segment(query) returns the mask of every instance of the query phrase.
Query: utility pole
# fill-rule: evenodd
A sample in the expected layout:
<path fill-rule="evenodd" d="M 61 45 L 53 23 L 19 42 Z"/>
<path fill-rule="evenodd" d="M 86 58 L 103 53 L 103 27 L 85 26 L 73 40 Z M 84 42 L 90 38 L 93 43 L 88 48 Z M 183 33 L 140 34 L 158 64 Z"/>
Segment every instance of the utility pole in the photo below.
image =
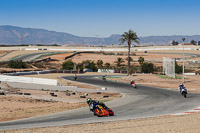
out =
<path fill-rule="evenodd" d="M 182 67 L 183 65 L 182 70 L 182 83 L 184 83 L 184 44 L 185 38 L 182 38 L 183 44 L 183 52 L 182 57 L 183 55 L 182 59 L 183 57 L 183 64 Z"/>

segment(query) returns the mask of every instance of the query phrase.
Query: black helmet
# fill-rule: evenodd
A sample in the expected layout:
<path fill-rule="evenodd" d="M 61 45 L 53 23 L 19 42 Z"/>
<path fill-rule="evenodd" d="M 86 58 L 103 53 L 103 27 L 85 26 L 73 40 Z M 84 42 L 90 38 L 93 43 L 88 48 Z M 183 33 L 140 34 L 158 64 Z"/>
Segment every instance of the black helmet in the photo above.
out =
<path fill-rule="evenodd" d="M 87 101 L 88 104 L 91 104 L 92 100 L 91 98 L 88 98 Z"/>

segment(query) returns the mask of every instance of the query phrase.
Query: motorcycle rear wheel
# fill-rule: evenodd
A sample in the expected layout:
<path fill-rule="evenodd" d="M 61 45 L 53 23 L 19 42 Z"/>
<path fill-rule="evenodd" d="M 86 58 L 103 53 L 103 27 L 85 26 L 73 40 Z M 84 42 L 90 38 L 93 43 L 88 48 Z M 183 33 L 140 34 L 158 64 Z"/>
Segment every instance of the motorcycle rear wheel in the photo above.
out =
<path fill-rule="evenodd" d="M 188 97 L 186 95 L 186 92 L 182 92 L 182 94 L 184 97 L 184 98 Z"/>

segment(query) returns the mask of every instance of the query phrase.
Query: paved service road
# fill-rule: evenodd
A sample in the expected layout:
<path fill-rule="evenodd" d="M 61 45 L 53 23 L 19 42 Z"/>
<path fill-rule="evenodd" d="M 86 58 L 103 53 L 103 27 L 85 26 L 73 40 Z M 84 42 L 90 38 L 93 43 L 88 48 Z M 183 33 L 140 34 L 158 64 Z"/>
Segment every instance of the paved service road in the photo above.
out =
<path fill-rule="evenodd" d="M 28 61 L 32 61 L 38 58 L 43 55 L 48 54 L 55 53 L 57 52 L 40 52 L 36 53 L 33 53 L 21 55 L 17 57 L 14 59 L 12 60 L 17 60 Z"/>
<path fill-rule="evenodd" d="M 188 98 L 184 98 L 184 97 L 180 95 L 178 91 L 169 90 L 143 86 L 138 85 L 137 89 L 132 88 L 130 84 L 122 83 L 111 81 L 107 81 L 105 82 L 93 76 L 78 76 L 77 81 L 92 84 L 110 89 L 113 91 L 122 93 L 124 96 L 123 98 L 105 103 L 115 112 L 115 116 L 109 117 L 100 117 L 93 116 L 93 113 L 89 111 L 88 107 L 83 108 L 49 115 L 19 120 L 8 122 L 0 123 L 0 130 L 10 129 L 29 128 L 37 127 L 56 126 L 87 123 L 100 122 L 111 121 L 133 119 L 140 118 L 144 118 L 156 116 L 174 114 L 186 111 L 191 109 L 198 108 L 200 101 L 200 94 L 188 94 Z M 64 77 L 69 80 L 73 80 L 73 77 Z"/>
<path fill-rule="evenodd" d="M 61 53 L 66 53 L 64 52 L 38 52 L 36 53 L 31 53 L 20 55 L 14 58 L 13 60 L 21 60 L 26 62 L 27 61 L 34 61 L 41 57 L 41 56 L 54 54 Z"/>

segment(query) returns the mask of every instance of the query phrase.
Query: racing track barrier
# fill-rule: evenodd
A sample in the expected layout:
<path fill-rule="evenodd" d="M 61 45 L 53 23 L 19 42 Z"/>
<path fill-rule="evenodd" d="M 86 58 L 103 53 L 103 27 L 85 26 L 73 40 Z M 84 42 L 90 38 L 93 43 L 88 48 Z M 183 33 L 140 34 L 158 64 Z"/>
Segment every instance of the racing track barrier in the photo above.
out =
<path fill-rule="evenodd" d="M 98 72 L 101 73 L 113 73 L 116 72 L 112 69 L 98 69 Z"/>
<path fill-rule="evenodd" d="M 113 69 L 98 69 L 98 72 L 101 73 L 125 73 L 123 74 L 127 73 L 127 70 L 119 70 L 115 69 L 117 70 Z"/>
<path fill-rule="evenodd" d="M 57 80 L 53 79 L 36 78 L 26 77 L 13 76 L 1 75 L 0 76 L 0 81 L 11 82 L 17 82 L 26 83 L 41 84 L 49 85 L 53 85 L 57 86 Z"/>

